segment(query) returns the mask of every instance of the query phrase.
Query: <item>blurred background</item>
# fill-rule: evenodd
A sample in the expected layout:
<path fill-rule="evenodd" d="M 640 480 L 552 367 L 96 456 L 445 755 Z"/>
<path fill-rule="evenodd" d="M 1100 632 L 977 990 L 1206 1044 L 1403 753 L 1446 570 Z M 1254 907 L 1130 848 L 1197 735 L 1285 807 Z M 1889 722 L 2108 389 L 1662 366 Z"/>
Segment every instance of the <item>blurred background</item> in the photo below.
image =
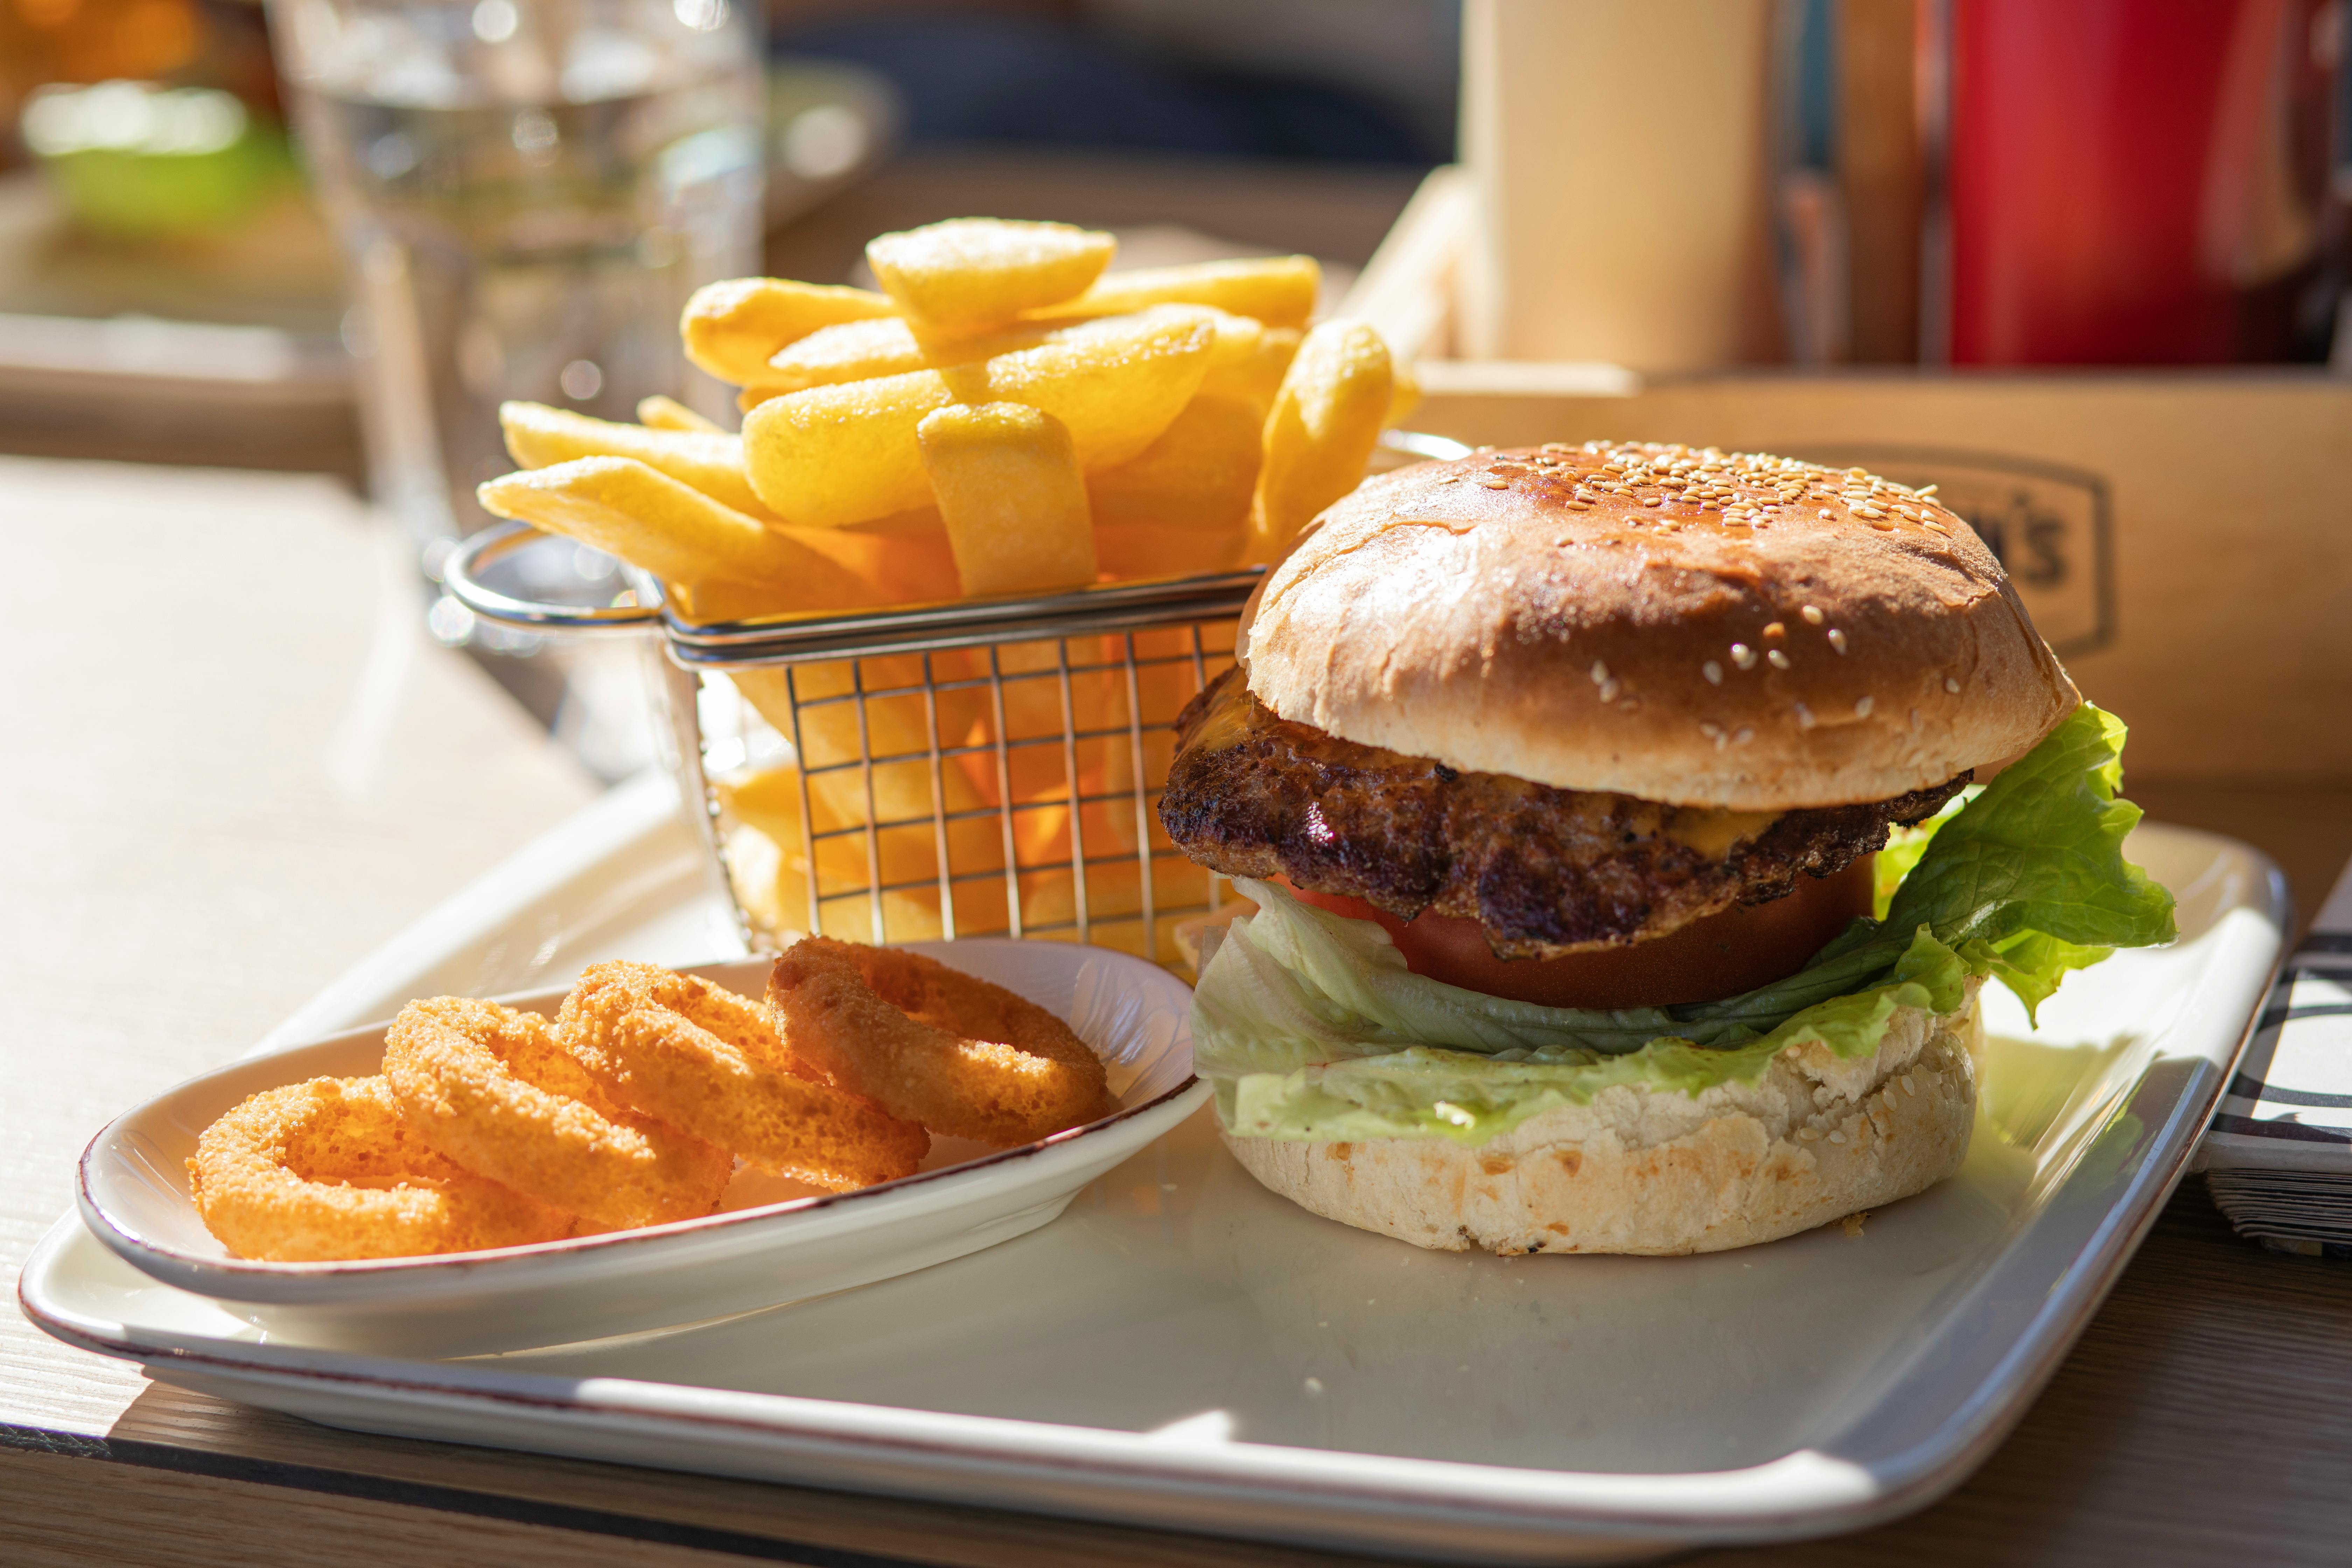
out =
<path fill-rule="evenodd" d="M 435 586 L 440 552 L 483 523 L 471 487 L 504 470 L 494 406 L 521 397 L 620 418 L 654 393 L 728 419 L 733 400 L 676 353 L 676 310 L 698 283 L 747 272 L 854 282 L 872 235 L 956 215 L 1055 218 L 1118 231 L 1122 265 L 1306 251 L 1326 265 L 1326 310 L 1343 298 L 1432 169 L 1466 158 L 1484 184 L 1491 242 L 1455 325 L 1407 351 L 1462 360 L 1601 361 L 1668 376 L 1756 366 L 1941 374 L 1976 369 L 2352 364 L 2347 264 L 2352 119 L 2345 0 L 1555 0 L 1553 44 L 1481 62 L 1478 42 L 1518 0 L 0 0 L 0 452 L 332 473 L 398 519 L 431 634 L 470 653 L 606 780 L 650 760 L 641 687 L 630 659 L 480 624 Z M 594 598 L 612 590 L 611 564 L 582 550 L 537 590 Z M 1493 214 L 1520 200 L 1558 216 L 1496 231 Z M 1661 79 L 1691 94 L 1656 114 Z M 1496 89 L 1464 106 L 1464 71 Z"/>

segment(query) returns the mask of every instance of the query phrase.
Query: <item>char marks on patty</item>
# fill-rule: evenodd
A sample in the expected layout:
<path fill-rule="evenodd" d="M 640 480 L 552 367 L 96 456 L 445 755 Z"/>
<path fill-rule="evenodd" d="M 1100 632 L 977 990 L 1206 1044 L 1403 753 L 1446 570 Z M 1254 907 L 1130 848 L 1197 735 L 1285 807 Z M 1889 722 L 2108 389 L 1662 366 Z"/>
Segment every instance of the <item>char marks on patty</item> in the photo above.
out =
<path fill-rule="evenodd" d="M 1890 826 L 1923 822 L 1962 788 L 1971 775 L 1876 803 L 1740 816 L 1610 794 L 1559 789 L 1498 773 L 1458 772 L 1433 761 L 1349 742 L 1277 716 L 1257 701 L 1235 668 L 1199 694 L 1178 719 L 1178 751 L 1159 811 L 1165 828 L 1189 857 L 1223 874 L 1265 879 L 1279 875 L 1304 889 L 1360 898 L 1404 920 L 1427 910 L 1481 921 L 1495 953 L 1509 959 L 1629 945 L 1733 907 L 1767 902 L 1793 891 L 1799 874 L 1824 877 L 1885 846 Z"/>

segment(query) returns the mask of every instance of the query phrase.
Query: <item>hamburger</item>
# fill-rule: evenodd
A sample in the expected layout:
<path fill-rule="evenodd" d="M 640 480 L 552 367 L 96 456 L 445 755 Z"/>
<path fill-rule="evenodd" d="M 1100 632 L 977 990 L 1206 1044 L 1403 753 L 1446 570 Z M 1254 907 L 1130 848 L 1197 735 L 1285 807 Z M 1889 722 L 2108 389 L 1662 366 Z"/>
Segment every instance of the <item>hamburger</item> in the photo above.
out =
<path fill-rule="evenodd" d="M 1244 611 L 1235 664 L 1183 710 L 1160 821 L 1191 858 L 1234 879 L 1251 910 L 1202 935 L 1193 1034 L 1228 1147 L 1262 1184 L 1323 1215 L 1433 1248 L 1687 1254 L 1769 1240 L 1919 1192 L 1959 1168 L 1974 1121 L 1981 984 L 1996 977 L 2033 1007 L 2074 967 L 2172 935 L 2171 900 L 2120 853 L 2138 810 L 2116 797 L 2123 726 L 2082 700 L 1987 547 L 1928 490 L 1787 458 L 1661 445 L 1587 443 L 1481 452 L 1377 477 L 1327 510 Z"/>

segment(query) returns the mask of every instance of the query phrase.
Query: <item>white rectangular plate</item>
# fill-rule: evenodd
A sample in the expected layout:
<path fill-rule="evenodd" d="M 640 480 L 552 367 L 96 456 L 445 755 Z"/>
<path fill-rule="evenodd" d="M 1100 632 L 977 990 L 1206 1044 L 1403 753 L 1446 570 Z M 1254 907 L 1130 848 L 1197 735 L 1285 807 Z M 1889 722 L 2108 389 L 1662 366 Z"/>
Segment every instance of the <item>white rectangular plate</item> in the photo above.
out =
<path fill-rule="evenodd" d="M 1316 1218 L 1255 1186 L 1197 1117 L 1091 1184 L 1057 1221 L 991 1249 L 856 1290 L 670 1333 L 465 1361 L 408 1361 L 272 1342 L 213 1302 L 159 1285 L 112 1257 L 68 1216 L 29 1262 L 20 1292 L 34 1321 L 76 1344 L 142 1362 L 156 1378 L 357 1429 L 1391 1553 L 1500 1562 L 1590 1560 L 1853 1529 L 1920 1506 L 1961 1479 L 2008 1430 L 2082 1328 L 2185 1167 L 2279 953 L 2287 905 L 2275 868 L 2235 842 L 2147 825 L 2130 852 L 2180 896 L 2182 941 L 2073 976 L 2032 1030 L 2010 997 L 1990 993 L 1988 1077 L 1975 1143 L 1961 1176 L 1872 1215 L 1854 1236 L 1835 1226 L 1761 1247 L 1688 1258 L 1432 1254 Z M 569 868 L 547 853 L 477 898 L 544 920 L 569 902 L 601 910 L 595 950 L 629 944 L 600 865 L 651 888 L 640 930 L 694 931 L 692 842 L 646 806 L 572 835 Z M 434 976 L 477 973 L 486 992 L 532 983 L 483 955 L 540 952 L 546 943 L 452 915 L 333 994 L 338 1005 L 368 1015 Z M 305 1013 L 306 1033 L 349 1022 L 321 1004 Z M 646 874 L 667 854 L 688 868 L 666 879 Z"/>

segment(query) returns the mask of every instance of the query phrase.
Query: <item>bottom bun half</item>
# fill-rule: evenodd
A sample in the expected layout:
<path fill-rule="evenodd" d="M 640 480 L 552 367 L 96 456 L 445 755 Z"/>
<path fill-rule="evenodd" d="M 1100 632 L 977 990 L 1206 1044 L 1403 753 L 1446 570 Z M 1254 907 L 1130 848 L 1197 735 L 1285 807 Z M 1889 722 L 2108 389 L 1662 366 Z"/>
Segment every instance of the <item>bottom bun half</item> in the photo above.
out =
<path fill-rule="evenodd" d="M 1815 1042 L 1780 1051 L 1756 1083 L 1718 1085 L 1696 1096 L 1627 1087 L 1607 1089 L 1587 1104 L 1554 1108 L 1475 1148 L 1440 1138 L 1321 1142 L 1224 1137 L 1228 1148 L 1261 1184 L 1316 1214 L 1433 1249 L 1681 1255 L 1766 1242 L 1920 1192 L 1960 1168 L 1973 1123 L 1982 1031 L 1973 983 L 1966 1005 L 1950 1015 L 1900 1009 L 1874 1056 L 1843 1061 Z"/>

